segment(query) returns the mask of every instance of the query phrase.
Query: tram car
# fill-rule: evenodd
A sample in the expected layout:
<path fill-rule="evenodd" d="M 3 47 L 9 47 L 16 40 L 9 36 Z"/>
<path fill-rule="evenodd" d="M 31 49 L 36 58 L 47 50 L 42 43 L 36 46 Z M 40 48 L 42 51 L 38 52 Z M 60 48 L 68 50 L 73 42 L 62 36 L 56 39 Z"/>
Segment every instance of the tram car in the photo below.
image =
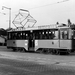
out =
<path fill-rule="evenodd" d="M 59 25 L 61 26 L 53 25 L 48 25 L 44 26 L 40 26 L 31 28 L 22 29 L 22 28 L 15 29 L 8 31 L 7 47 L 8 48 L 12 48 L 14 52 L 15 50 L 24 51 L 22 50 L 27 51 L 34 51 L 34 52 L 38 51 L 45 52 L 49 52 L 53 54 L 67 53 L 68 54 L 75 51 L 75 26 L 71 25 L 73 26 L 69 26 L 65 25 L 67 26 Z"/>

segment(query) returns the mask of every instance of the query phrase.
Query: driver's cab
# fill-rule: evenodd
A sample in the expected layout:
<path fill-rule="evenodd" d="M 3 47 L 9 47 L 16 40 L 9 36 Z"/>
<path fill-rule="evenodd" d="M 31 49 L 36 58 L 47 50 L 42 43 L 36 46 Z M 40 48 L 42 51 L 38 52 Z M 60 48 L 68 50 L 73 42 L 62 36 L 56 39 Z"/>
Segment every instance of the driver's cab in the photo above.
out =
<path fill-rule="evenodd" d="M 61 28 L 60 31 L 60 48 L 63 49 L 71 49 L 73 52 L 75 48 L 75 29 L 68 27 L 64 27 L 66 28 Z"/>

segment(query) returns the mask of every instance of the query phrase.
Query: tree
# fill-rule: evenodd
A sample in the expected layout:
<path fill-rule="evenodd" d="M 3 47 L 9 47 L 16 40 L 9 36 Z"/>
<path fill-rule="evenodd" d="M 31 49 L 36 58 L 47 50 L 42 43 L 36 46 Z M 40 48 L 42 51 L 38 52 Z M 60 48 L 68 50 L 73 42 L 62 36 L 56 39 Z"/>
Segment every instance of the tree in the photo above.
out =
<path fill-rule="evenodd" d="M 14 28 L 7 28 L 6 31 L 9 31 L 13 29 Z"/>
<path fill-rule="evenodd" d="M 0 37 L 2 35 L 3 36 L 7 36 L 7 31 L 5 29 L 1 28 L 0 29 Z"/>

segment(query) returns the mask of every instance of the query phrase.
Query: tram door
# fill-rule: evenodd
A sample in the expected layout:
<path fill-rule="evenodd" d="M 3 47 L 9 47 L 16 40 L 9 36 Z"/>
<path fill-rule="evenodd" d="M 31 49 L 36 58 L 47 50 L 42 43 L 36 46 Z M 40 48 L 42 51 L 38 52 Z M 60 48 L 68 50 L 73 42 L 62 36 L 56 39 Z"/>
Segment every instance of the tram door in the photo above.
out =
<path fill-rule="evenodd" d="M 60 48 L 63 49 L 70 49 L 71 47 L 71 40 L 69 40 L 69 29 L 65 28 L 66 29 L 61 29 L 60 32 Z"/>
<path fill-rule="evenodd" d="M 29 36 L 28 45 L 28 50 L 30 51 L 34 51 L 35 45 L 34 33 L 30 32 Z"/>

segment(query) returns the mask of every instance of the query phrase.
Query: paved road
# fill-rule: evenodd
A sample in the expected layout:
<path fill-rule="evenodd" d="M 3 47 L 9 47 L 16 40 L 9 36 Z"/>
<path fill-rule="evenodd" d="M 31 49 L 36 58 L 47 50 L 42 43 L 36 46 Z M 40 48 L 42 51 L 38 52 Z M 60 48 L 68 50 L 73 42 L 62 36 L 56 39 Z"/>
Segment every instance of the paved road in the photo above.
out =
<path fill-rule="evenodd" d="M 0 48 L 0 75 L 75 75 L 75 54 L 67 55 L 69 56 L 65 55 L 66 56 L 62 55 L 64 56 L 56 55 L 45 54 L 33 53 L 29 53 L 17 52 L 13 52 L 10 50 L 6 50 L 6 48 L 2 49 L 4 48 Z"/>
<path fill-rule="evenodd" d="M 32 53 L 18 52 L 14 52 L 10 50 L 11 51 L 7 50 L 9 51 L 0 51 L 0 55 L 5 57 L 6 58 L 14 59 L 26 61 L 24 60 L 28 61 L 32 61 L 37 62 L 40 64 L 55 64 L 63 66 L 74 66 L 75 68 L 75 54 L 67 55 L 56 55 L 46 54 Z"/>
<path fill-rule="evenodd" d="M 54 65 L 44 65 L 33 62 L 27 61 L 23 61 L 12 59 L 4 58 L 0 58 L 0 75 L 75 75 L 75 68 L 73 67 L 69 67 Z"/>

